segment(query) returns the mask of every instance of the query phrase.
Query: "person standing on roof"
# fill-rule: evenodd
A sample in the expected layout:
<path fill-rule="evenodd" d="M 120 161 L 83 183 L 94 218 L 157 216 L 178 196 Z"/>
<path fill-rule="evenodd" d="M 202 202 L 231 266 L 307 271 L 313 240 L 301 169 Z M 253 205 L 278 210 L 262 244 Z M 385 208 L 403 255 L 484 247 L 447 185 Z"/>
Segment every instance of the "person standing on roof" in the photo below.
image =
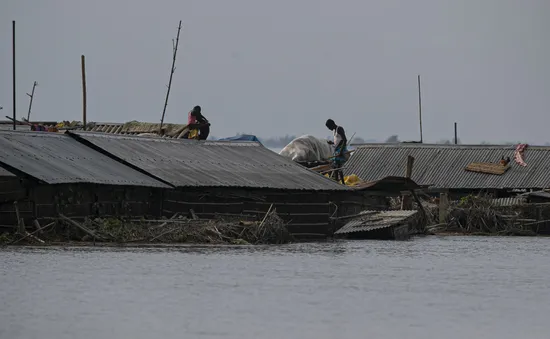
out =
<path fill-rule="evenodd" d="M 334 138 L 333 142 L 335 149 L 332 159 L 332 163 L 334 171 L 332 172 L 338 182 L 340 179 L 342 183 L 345 184 L 343 172 L 342 173 L 341 168 L 346 161 L 347 143 L 347 138 L 344 131 L 343 127 L 337 125 L 331 118 L 326 121 L 326 127 L 333 132 Z"/>
<path fill-rule="evenodd" d="M 195 106 L 188 114 L 188 126 L 189 130 L 184 136 L 184 138 L 202 140 L 206 140 L 210 132 L 210 124 L 208 120 L 202 115 L 201 108 L 200 106 Z"/>

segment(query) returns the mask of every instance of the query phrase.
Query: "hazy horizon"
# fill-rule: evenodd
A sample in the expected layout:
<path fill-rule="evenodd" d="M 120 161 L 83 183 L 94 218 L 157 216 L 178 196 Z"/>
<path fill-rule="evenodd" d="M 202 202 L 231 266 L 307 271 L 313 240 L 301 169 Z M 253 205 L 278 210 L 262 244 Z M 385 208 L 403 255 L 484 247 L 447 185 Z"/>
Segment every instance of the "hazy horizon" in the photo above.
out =
<path fill-rule="evenodd" d="M 259 136 L 304 135 L 326 136 L 325 119 L 332 118 L 351 135 L 355 132 L 364 139 L 383 140 L 395 133 L 403 140 L 419 140 L 417 74 L 422 75 L 423 130 L 425 143 L 453 138 L 453 122 L 458 122 L 459 136 L 463 143 L 492 142 L 519 140 L 533 144 L 546 144 L 550 102 L 550 43 L 546 37 L 549 31 L 550 2 L 541 0 L 496 0 L 451 2 L 394 0 L 363 2 L 355 0 L 282 1 L 262 3 L 250 0 L 220 1 L 132 1 L 4 0 L 0 5 L 0 101 L 1 116 L 12 115 L 11 24 L 16 19 L 17 59 L 17 97 L 18 117 L 26 116 L 29 93 L 35 80 L 39 83 L 34 99 L 32 119 L 41 120 L 81 120 L 80 54 L 86 55 L 88 98 L 88 121 L 126 122 L 133 120 L 156 122 L 160 120 L 172 58 L 172 39 L 176 36 L 178 20 L 183 20 L 177 63 L 166 115 L 166 122 L 185 123 L 190 107 L 199 104 L 212 123 L 211 134 L 219 137 L 232 136 L 244 130 Z"/>

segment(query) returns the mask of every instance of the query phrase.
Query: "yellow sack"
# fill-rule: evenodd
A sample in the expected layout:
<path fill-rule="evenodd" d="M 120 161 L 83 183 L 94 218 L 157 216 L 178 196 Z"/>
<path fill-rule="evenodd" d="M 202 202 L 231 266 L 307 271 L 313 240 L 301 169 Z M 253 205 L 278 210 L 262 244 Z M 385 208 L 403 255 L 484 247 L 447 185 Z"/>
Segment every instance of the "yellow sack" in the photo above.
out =
<path fill-rule="evenodd" d="M 199 130 L 197 129 L 192 129 L 189 131 L 188 138 L 189 139 L 198 139 L 199 137 Z"/>
<path fill-rule="evenodd" d="M 359 184 L 361 180 L 360 179 L 357 175 L 353 174 L 352 175 L 346 176 L 344 177 L 344 181 L 347 186 L 353 186 Z"/>

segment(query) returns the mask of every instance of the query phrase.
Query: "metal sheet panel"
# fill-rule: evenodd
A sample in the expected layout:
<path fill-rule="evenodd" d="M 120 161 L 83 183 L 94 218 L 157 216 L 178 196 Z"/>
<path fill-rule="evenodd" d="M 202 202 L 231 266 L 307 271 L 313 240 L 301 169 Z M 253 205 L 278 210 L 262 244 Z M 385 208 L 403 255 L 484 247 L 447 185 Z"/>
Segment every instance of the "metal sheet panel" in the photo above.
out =
<path fill-rule="evenodd" d="M 0 177 L 15 177 L 15 175 L 7 170 L 6 170 L 1 167 L 0 168 Z"/>
<path fill-rule="evenodd" d="M 494 206 L 505 207 L 515 206 L 524 204 L 526 201 L 526 197 L 522 196 L 515 196 L 517 197 L 512 197 L 498 198 L 492 199 L 491 202 Z"/>
<path fill-rule="evenodd" d="M 17 132 L 0 131 L 0 162 L 14 169 L 50 184 L 73 183 L 86 183 L 156 187 L 171 187 L 161 182 L 128 167 L 78 142 L 66 134 L 43 132 Z"/>
<path fill-rule="evenodd" d="M 363 216 L 360 216 L 350 221 L 341 228 L 334 233 L 336 234 L 346 234 L 358 232 L 366 232 L 398 225 L 404 222 L 419 212 L 415 210 L 396 210 L 394 211 L 362 211 Z"/>
<path fill-rule="evenodd" d="M 128 136 L 121 136 L 84 132 L 71 132 L 70 134 L 85 142 L 89 142 L 114 156 L 148 172 L 155 177 L 170 183 L 178 187 L 228 187 L 263 188 L 302 190 L 348 190 L 348 188 L 309 170 L 281 156 L 254 142 L 230 142 L 183 140 Z"/>
<path fill-rule="evenodd" d="M 435 188 L 458 189 L 502 189 L 525 188 L 545 188 L 550 187 L 550 147 L 534 146 L 527 147 L 524 153 L 524 157 L 527 167 L 518 166 L 513 160 L 515 146 L 471 145 L 390 144 L 368 144 L 359 146 L 346 165 L 345 175 L 355 174 L 365 181 L 373 181 L 388 176 L 404 176 L 406 167 L 407 156 L 411 154 L 415 159 L 411 179 L 420 185 L 429 185 Z M 502 156 L 511 158 L 511 168 L 504 175 L 495 175 L 465 171 L 464 167 L 473 162 L 498 162 Z"/>

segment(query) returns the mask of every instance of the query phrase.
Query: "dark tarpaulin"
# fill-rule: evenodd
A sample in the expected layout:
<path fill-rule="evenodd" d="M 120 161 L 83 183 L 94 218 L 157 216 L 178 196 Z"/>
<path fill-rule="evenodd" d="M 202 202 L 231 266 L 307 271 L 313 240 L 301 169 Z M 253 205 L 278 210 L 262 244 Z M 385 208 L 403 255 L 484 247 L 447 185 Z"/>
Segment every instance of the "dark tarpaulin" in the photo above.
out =
<path fill-rule="evenodd" d="M 231 137 L 228 137 L 224 138 L 218 140 L 220 141 L 246 141 L 257 142 L 261 143 L 259 139 L 255 136 L 254 135 L 242 134 L 244 135 L 239 135 Z"/>

